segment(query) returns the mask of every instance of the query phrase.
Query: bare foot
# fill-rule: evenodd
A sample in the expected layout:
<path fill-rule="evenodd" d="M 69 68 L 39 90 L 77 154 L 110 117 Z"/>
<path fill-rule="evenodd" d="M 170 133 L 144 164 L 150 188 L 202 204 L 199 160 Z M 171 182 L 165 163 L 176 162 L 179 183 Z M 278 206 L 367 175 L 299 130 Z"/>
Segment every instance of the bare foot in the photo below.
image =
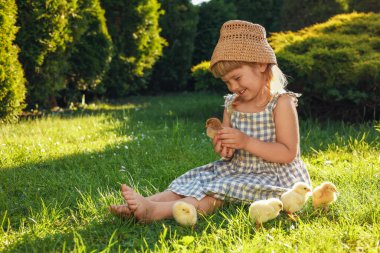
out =
<path fill-rule="evenodd" d="M 129 205 L 124 204 L 122 205 L 110 205 L 109 208 L 110 211 L 113 215 L 125 218 L 131 217 L 133 215 L 131 211 L 128 206 Z"/>
<path fill-rule="evenodd" d="M 137 193 L 131 188 L 123 184 L 121 188 L 122 195 L 128 204 L 129 209 L 131 210 L 136 219 L 142 222 L 150 222 L 155 220 L 159 220 L 161 217 L 157 216 L 155 210 L 156 212 L 156 206 L 155 202 L 148 200 L 141 195 Z"/>

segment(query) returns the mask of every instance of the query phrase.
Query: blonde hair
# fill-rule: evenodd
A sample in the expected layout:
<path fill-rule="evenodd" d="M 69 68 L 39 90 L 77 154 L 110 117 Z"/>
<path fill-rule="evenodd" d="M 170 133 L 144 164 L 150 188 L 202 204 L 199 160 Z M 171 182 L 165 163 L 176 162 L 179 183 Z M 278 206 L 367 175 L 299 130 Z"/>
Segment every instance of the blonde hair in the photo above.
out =
<path fill-rule="evenodd" d="M 264 73 L 263 73 L 266 80 L 266 87 L 269 92 L 268 96 L 272 96 L 275 94 L 284 91 L 287 84 L 287 79 L 285 75 L 277 65 L 272 63 L 269 63 Z M 210 69 L 215 78 L 220 78 L 225 75 L 229 72 L 244 65 L 248 65 L 254 67 L 259 63 L 236 61 L 219 61 L 213 65 Z"/>

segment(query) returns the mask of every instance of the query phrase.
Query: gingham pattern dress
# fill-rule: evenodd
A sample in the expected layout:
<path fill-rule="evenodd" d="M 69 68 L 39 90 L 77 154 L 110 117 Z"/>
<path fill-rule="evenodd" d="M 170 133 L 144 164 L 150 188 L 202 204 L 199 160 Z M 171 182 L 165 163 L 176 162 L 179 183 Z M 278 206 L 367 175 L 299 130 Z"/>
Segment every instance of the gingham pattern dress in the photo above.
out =
<path fill-rule="evenodd" d="M 169 185 L 168 190 L 183 196 L 191 196 L 199 200 L 208 195 L 219 199 L 232 201 L 237 200 L 247 202 L 274 197 L 280 197 L 282 193 L 290 188 L 297 182 L 304 182 L 311 185 L 310 178 L 305 166 L 300 157 L 300 153 L 298 152 L 295 159 L 290 163 L 275 163 L 266 161 L 243 150 L 236 150 L 233 158 L 229 161 L 216 161 L 189 171 L 176 179 Z M 236 128 L 250 136 L 266 142 L 276 142 L 275 126 L 273 118 L 273 111 L 280 95 L 285 94 L 293 96 L 296 104 L 299 95 L 291 92 L 283 92 L 275 95 L 263 111 L 255 113 L 244 113 L 233 110 L 231 105 L 235 95 L 226 95 L 225 106 L 230 115 L 232 127 Z"/>

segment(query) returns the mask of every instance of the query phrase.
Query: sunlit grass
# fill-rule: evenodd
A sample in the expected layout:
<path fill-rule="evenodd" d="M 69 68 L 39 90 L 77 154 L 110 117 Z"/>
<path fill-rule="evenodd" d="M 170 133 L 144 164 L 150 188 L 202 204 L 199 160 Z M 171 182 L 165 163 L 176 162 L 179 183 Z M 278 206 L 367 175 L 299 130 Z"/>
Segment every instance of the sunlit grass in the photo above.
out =
<path fill-rule="evenodd" d="M 257 232 L 247 214 L 247 207 L 239 204 L 228 204 L 212 216 L 200 218 L 195 230 L 181 227 L 171 220 L 162 221 L 147 225 L 137 223 L 133 220 L 121 220 L 108 214 L 107 205 L 122 202 L 118 189 L 121 182 L 126 182 L 145 195 L 164 190 L 173 179 L 190 169 L 217 159 L 210 142 L 204 133 L 204 121 L 211 116 L 221 116 L 223 100 L 221 96 L 201 94 L 184 94 L 156 97 L 138 97 L 117 105 L 91 105 L 88 109 L 46 116 L 40 119 L 24 120 L 15 125 L 2 125 L 0 131 L 0 251 L 9 252 L 88 252 L 92 251 L 191 252 L 378 252 L 380 236 L 380 194 L 378 188 L 380 181 L 380 160 L 379 123 L 352 124 L 335 122 L 320 123 L 314 120 L 301 120 L 301 138 L 302 156 L 308 167 L 314 186 L 323 181 L 332 181 L 338 186 L 339 198 L 326 214 L 315 211 L 309 202 L 299 214 L 302 220 L 298 223 L 291 222 L 283 215 L 265 224 L 265 228 Z"/>

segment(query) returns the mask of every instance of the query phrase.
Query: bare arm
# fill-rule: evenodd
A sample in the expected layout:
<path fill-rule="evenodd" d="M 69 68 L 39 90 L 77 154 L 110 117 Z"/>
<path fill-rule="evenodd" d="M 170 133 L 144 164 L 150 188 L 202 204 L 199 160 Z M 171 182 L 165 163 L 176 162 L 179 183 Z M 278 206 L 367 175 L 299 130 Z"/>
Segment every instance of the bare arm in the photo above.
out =
<path fill-rule="evenodd" d="M 237 129 L 227 128 L 219 131 L 220 137 L 218 138 L 222 139 L 222 146 L 231 148 L 242 149 L 262 158 L 267 161 L 281 163 L 289 163 L 294 160 L 298 150 L 299 144 L 299 136 L 298 117 L 293 98 L 287 95 L 283 95 L 278 100 L 276 108 L 274 110 L 274 117 L 276 136 L 276 142 L 273 143 L 261 141 L 246 135 Z"/>

